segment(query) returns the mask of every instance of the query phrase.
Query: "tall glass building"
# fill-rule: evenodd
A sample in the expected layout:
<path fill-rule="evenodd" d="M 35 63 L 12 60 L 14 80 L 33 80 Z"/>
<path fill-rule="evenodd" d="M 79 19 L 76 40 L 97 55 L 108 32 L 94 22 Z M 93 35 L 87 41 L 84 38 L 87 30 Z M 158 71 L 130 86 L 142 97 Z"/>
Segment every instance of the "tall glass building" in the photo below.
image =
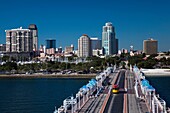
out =
<path fill-rule="evenodd" d="M 91 50 L 101 49 L 102 47 L 102 43 L 101 39 L 95 38 L 90 38 L 91 44 Z"/>
<path fill-rule="evenodd" d="M 102 39 L 102 46 L 104 49 L 104 54 L 107 55 L 111 55 L 119 53 L 118 52 L 118 39 L 115 38 L 115 30 L 113 26 L 112 27 L 112 23 L 109 22 L 104 25 L 106 26 L 103 26 Z"/>
<path fill-rule="evenodd" d="M 56 40 L 54 39 L 50 39 L 46 40 L 46 49 L 48 49 L 52 48 L 56 49 Z"/>

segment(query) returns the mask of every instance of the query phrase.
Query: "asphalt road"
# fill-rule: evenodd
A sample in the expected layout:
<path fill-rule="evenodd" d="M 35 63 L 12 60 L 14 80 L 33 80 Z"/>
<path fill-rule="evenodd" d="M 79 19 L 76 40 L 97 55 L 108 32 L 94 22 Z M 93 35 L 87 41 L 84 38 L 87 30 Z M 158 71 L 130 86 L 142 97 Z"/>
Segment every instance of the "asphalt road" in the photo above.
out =
<path fill-rule="evenodd" d="M 123 113 L 123 106 L 124 94 L 121 92 L 117 93 L 119 94 L 111 94 L 110 98 L 109 98 L 108 102 L 104 111 L 104 113 Z M 116 84 L 118 84 L 120 89 L 124 89 L 124 84 L 125 74 L 125 70 L 121 70 L 119 74 L 118 78 L 116 82 Z"/>

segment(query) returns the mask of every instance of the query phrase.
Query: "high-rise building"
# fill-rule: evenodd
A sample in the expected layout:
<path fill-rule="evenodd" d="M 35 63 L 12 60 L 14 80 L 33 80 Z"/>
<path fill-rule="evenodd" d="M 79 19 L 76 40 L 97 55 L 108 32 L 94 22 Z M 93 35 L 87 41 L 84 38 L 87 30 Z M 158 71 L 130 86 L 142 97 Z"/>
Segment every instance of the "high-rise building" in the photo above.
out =
<path fill-rule="evenodd" d="M 92 55 L 94 56 L 98 56 L 103 55 L 102 41 L 101 39 L 95 38 L 90 38 L 91 43 L 91 47 Z"/>
<path fill-rule="evenodd" d="M 81 57 L 86 57 L 91 56 L 91 50 L 90 37 L 89 39 L 88 35 L 84 35 L 79 38 L 81 39 L 78 39 L 78 56 Z"/>
<path fill-rule="evenodd" d="M 33 39 L 33 50 L 36 51 L 38 50 L 38 30 L 36 25 L 35 24 L 31 24 L 30 23 L 29 28 L 32 32 L 33 37 L 32 35 Z"/>
<path fill-rule="evenodd" d="M 104 54 L 107 55 L 117 54 L 118 52 L 118 39 L 115 38 L 115 30 L 113 26 L 112 27 L 112 23 L 109 22 L 104 25 L 106 26 L 103 26 L 102 39 L 102 46 L 104 49 Z"/>
<path fill-rule="evenodd" d="M 33 43 L 32 32 L 30 29 L 22 29 L 22 27 L 21 27 L 17 29 L 5 30 L 6 34 L 6 52 L 32 52 L 33 50 L 33 45 L 32 47 Z"/>
<path fill-rule="evenodd" d="M 91 44 L 91 50 L 101 49 L 102 47 L 102 43 L 101 39 L 95 38 L 90 38 Z"/>
<path fill-rule="evenodd" d="M 57 49 L 56 48 L 56 40 L 54 39 L 50 39 L 46 40 L 46 49 L 53 48 Z"/>
<path fill-rule="evenodd" d="M 147 40 L 144 40 L 143 43 L 143 51 L 146 55 L 157 54 L 158 48 L 158 41 L 151 38 Z"/>
<path fill-rule="evenodd" d="M 53 54 L 55 54 L 56 46 L 56 40 L 54 39 L 49 39 L 47 40 L 46 41 L 46 53 L 50 55 Z"/>

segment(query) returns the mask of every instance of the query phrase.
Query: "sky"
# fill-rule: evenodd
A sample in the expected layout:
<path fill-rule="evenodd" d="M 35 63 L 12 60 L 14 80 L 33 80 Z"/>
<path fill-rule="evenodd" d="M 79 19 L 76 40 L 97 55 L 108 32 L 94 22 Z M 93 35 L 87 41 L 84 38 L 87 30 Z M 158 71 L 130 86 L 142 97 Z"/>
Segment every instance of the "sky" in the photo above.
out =
<path fill-rule="evenodd" d="M 119 49 L 124 48 L 129 49 L 132 44 L 136 50 L 142 50 L 143 46 L 143 40 L 147 39 L 151 37 L 156 40 L 158 40 L 158 51 L 168 51 L 170 48 L 170 0 L 16 0 L 12 1 L 6 0 L 0 0 L 0 43 L 6 43 L 5 30 L 9 29 L 18 28 L 21 26 L 24 28 L 28 28 L 29 24 L 36 24 L 38 28 L 39 40 L 39 44 L 45 44 L 45 39 L 56 39 L 56 43 L 57 47 L 62 46 L 62 47 L 69 46 L 73 43 L 76 49 L 77 47 L 78 40 L 83 34 L 87 34 L 90 37 L 95 37 L 102 38 L 102 28 L 106 22 L 112 22 L 113 26 L 115 27 L 116 37 L 119 41 Z"/>

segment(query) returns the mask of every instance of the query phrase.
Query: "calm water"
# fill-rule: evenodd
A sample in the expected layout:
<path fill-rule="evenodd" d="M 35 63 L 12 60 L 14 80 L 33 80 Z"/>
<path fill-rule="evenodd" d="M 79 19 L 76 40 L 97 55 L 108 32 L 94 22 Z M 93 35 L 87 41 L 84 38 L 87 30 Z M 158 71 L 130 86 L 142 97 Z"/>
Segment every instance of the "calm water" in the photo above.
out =
<path fill-rule="evenodd" d="M 60 79 L 54 78 L 50 79 L 44 78 L 40 78 L 36 79 L 0 79 L 0 113 L 53 113 L 54 109 L 54 105 L 55 106 L 59 107 L 62 103 L 63 100 L 67 97 L 73 94 L 77 93 L 79 88 L 87 83 L 89 79 Z M 147 78 L 152 86 L 156 88 L 157 93 L 159 93 L 162 98 L 167 101 L 167 106 L 170 106 L 170 77 L 147 77 Z"/>
<path fill-rule="evenodd" d="M 170 107 L 170 77 L 148 77 L 145 79 L 149 80 L 149 82 L 155 89 L 156 87 L 156 93 L 158 93 L 159 94 L 161 98 L 165 100 L 168 107 Z"/>
<path fill-rule="evenodd" d="M 73 94 L 75 95 L 78 91 L 80 87 L 81 87 L 87 83 L 89 79 L 62 79 L 54 78 L 50 79 L 44 78 L 40 78 L 36 79 L 0 79 L 0 113 L 53 113 L 54 109 L 54 106 L 59 107 L 60 107 L 64 99 Z"/>

